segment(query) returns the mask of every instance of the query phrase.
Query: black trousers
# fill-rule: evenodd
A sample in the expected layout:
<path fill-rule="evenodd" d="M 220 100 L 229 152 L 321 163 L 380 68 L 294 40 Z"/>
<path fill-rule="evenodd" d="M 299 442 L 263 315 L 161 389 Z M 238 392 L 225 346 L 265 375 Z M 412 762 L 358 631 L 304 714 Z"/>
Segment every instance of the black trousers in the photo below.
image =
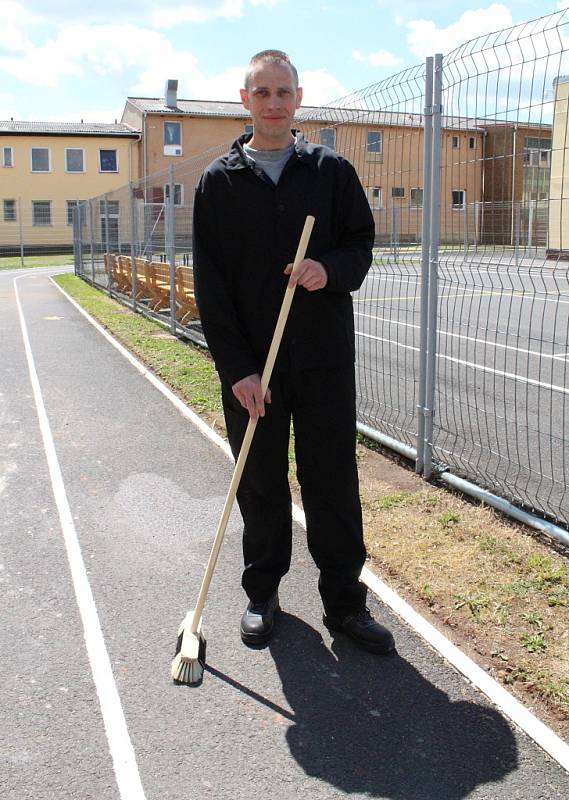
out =
<path fill-rule="evenodd" d="M 291 419 L 294 427 L 297 473 L 306 517 L 308 548 L 320 572 L 319 588 L 326 613 L 343 615 L 365 606 L 366 588 L 358 579 L 366 557 L 355 452 L 355 381 L 353 365 L 336 369 L 318 369 L 274 373 L 271 384 L 272 403 L 265 406 L 265 417 L 259 419 L 237 495 L 238 502 L 244 522 L 243 546 L 244 562 L 242 585 L 250 600 L 261 602 L 269 598 L 290 568 L 292 541 L 292 507 L 288 476 L 288 449 Z M 234 396 L 230 386 L 222 383 L 223 402 L 228 435 L 233 454 L 237 457 L 249 418 Z"/>

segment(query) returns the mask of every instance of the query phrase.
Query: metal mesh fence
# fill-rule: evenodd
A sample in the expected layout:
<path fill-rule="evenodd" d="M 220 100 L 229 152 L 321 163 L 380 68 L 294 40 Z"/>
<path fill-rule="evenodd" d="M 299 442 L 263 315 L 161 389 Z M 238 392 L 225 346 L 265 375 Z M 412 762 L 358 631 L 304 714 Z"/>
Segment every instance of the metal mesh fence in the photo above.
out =
<path fill-rule="evenodd" d="M 562 76 L 567 67 L 567 11 L 466 43 L 445 57 L 437 57 L 324 107 L 300 112 L 296 122 L 307 140 L 328 145 L 353 162 L 377 223 L 373 263 L 363 286 L 353 295 L 357 343 L 358 421 L 416 455 L 418 470 L 428 477 L 434 467 L 448 468 L 507 499 L 568 525 L 567 364 L 569 360 L 569 218 L 565 199 L 569 169 L 567 123 L 569 80 Z M 76 272 L 103 288 L 129 298 L 134 307 L 167 320 L 173 330 L 203 342 L 197 311 L 188 300 L 192 291 L 192 204 L 194 188 L 206 164 L 228 149 L 224 145 L 81 206 L 74 227 Z"/>
<path fill-rule="evenodd" d="M 0 211 L 0 264 L 8 262 L 14 265 L 25 265 L 30 256 L 51 254 L 68 255 L 71 262 L 73 249 L 73 210 L 77 204 L 73 201 L 60 201 L 49 199 L 49 192 L 46 192 L 47 196 L 44 200 L 25 201 L 20 198 L 3 199 Z"/>
<path fill-rule="evenodd" d="M 442 64 L 442 101 L 445 113 L 461 121 L 458 142 L 443 134 L 442 147 L 453 155 L 441 161 L 441 185 L 452 186 L 453 204 L 441 190 L 441 246 L 438 275 L 437 362 L 433 454 L 453 470 L 515 502 L 568 523 L 567 484 L 568 443 L 565 425 L 568 410 L 567 393 L 569 278 L 566 261 L 567 235 L 563 192 L 566 152 L 567 42 L 567 13 L 562 12 L 466 43 L 445 57 Z M 443 232 L 463 227 L 464 247 L 447 248 Z M 472 126 L 484 131 L 481 140 L 472 141 L 468 128 Z"/>

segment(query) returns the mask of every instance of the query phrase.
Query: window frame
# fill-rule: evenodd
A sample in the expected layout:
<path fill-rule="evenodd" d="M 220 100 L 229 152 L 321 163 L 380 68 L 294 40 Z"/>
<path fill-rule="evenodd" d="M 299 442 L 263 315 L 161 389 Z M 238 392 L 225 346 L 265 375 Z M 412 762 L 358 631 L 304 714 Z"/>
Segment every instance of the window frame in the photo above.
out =
<path fill-rule="evenodd" d="M 381 156 L 383 155 L 383 130 L 368 130 L 366 137 L 366 155 L 374 157 Z M 378 139 L 378 149 L 370 149 L 370 136 L 377 135 Z"/>
<path fill-rule="evenodd" d="M 183 207 L 184 203 L 184 184 L 180 183 L 174 183 L 174 208 Z M 165 206 L 169 195 L 169 190 L 170 184 L 166 182 L 163 186 L 163 200 Z M 179 194 L 180 202 L 176 204 L 176 190 L 178 186 L 180 190 Z"/>
<path fill-rule="evenodd" d="M 466 194 L 466 190 L 462 189 L 451 189 L 451 202 L 452 210 L 463 211 L 465 207 Z M 458 204 L 454 202 L 454 194 L 459 192 L 462 196 L 462 203 Z"/>
<path fill-rule="evenodd" d="M 7 145 L 3 145 L 2 150 L 2 164 L 3 168 L 14 168 L 14 150 L 13 146 Z M 6 162 L 6 154 L 8 151 L 10 154 L 10 162 L 8 165 Z"/>
<path fill-rule="evenodd" d="M 65 172 L 71 174 L 82 174 L 86 172 L 86 167 L 85 148 L 81 147 L 65 147 L 64 150 L 64 160 Z M 81 152 L 82 156 L 82 170 L 69 169 L 68 162 L 68 152 L 73 151 Z"/>
<path fill-rule="evenodd" d="M 451 141 L 452 149 L 460 149 L 460 137 L 457 135 L 452 135 L 451 137 Z"/>
<path fill-rule="evenodd" d="M 369 204 L 372 211 L 379 210 L 383 209 L 383 191 L 381 186 L 367 186 L 365 189 L 366 196 Z M 373 194 L 376 190 L 379 194 L 375 198 Z"/>
<path fill-rule="evenodd" d="M 38 147 L 30 146 L 30 171 L 35 174 L 43 174 L 52 173 L 51 147 Z M 35 150 L 47 151 L 48 157 L 48 169 L 44 170 L 33 169 L 33 154 Z"/>
<path fill-rule="evenodd" d="M 32 200 L 32 225 L 35 227 L 50 227 L 53 225 L 52 216 L 52 200 Z M 38 222 L 36 215 L 36 206 L 37 204 L 47 205 L 49 212 L 49 221 L 45 222 Z"/>
<path fill-rule="evenodd" d="M 99 154 L 98 161 L 99 173 L 104 174 L 115 174 L 119 172 L 119 153 L 117 148 L 99 148 Z M 101 154 L 103 152 L 114 152 L 115 156 L 115 169 L 111 170 L 103 169 L 102 167 Z"/>
<path fill-rule="evenodd" d="M 15 199 L 5 198 L 3 201 L 3 221 L 7 223 L 13 222 L 17 222 L 17 204 Z M 12 204 L 13 217 L 7 216 L 7 204 Z"/>
<path fill-rule="evenodd" d="M 409 204 L 411 208 L 423 208 L 424 198 L 424 194 L 423 187 L 411 187 L 409 193 Z M 414 202 L 413 197 L 414 192 L 421 192 L 421 199 L 420 203 Z"/>
<path fill-rule="evenodd" d="M 335 127 L 322 127 L 319 132 L 320 136 L 320 145 L 326 146 L 335 151 L 336 149 L 336 134 L 337 132 Z M 329 144 L 325 141 L 323 141 L 323 135 L 326 131 L 326 135 L 331 134 L 333 142 L 333 144 Z"/>
<path fill-rule="evenodd" d="M 182 147 L 182 121 L 169 121 L 164 121 L 163 138 L 163 145 L 165 146 Z M 166 132 L 170 126 L 177 126 L 179 133 L 179 141 L 168 141 L 166 136 Z"/>

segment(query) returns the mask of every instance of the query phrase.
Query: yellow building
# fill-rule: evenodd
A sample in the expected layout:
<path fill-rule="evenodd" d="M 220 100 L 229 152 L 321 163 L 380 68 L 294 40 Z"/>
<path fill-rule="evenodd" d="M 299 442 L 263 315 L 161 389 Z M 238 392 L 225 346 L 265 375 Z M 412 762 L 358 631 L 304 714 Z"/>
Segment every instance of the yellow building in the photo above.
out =
<path fill-rule="evenodd" d="M 77 202 L 111 191 L 139 177 L 138 154 L 140 134 L 125 124 L 55 123 L 0 121 L 0 253 L 67 252 L 72 248 L 72 209 Z M 116 206 L 111 206 L 110 218 L 117 214 Z M 94 222 L 85 220 L 85 226 Z"/>
<path fill-rule="evenodd" d="M 302 107 L 297 114 L 297 125 L 308 140 L 330 146 L 354 164 L 374 212 L 378 241 L 387 243 L 420 241 L 423 200 L 423 121 L 420 114 L 355 109 Z M 139 169 L 142 175 L 155 176 L 144 188 L 144 200 L 158 208 L 166 196 L 169 166 L 174 168 L 174 195 L 177 208 L 177 237 L 186 229 L 189 244 L 189 212 L 195 184 L 204 168 L 217 154 L 216 148 L 224 148 L 242 133 L 252 129 L 250 114 L 241 103 L 177 99 L 177 80 L 168 80 L 163 98 L 127 98 L 121 121 L 141 133 Z M 479 240 L 479 223 L 476 205 L 482 201 L 483 130 L 468 120 L 445 118 L 443 123 L 442 204 L 443 241 Z M 163 227 L 157 211 L 153 231 L 160 237 Z"/>

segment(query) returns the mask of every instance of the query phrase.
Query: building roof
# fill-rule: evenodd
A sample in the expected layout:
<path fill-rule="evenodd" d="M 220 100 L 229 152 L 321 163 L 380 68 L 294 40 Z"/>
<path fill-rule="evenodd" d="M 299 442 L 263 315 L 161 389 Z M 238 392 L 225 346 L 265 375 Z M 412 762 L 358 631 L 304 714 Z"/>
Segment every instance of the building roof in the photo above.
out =
<path fill-rule="evenodd" d="M 421 114 L 393 111 L 334 107 L 330 106 L 316 107 L 302 106 L 299 110 L 296 118 L 298 122 L 326 122 L 330 124 L 348 123 L 370 125 L 422 127 L 423 119 Z M 146 98 L 128 97 L 127 102 L 136 108 L 139 112 L 173 116 L 185 115 L 203 117 L 225 117 L 250 119 L 250 114 L 240 102 L 178 99 L 176 108 L 166 106 L 164 98 Z M 459 128 L 465 130 L 480 130 L 481 120 L 477 120 L 447 116 L 442 119 L 443 128 Z"/>
<path fill-rule="evenodd" d="M 82 122 L 75 123 L 60 122 L 8 121 L 0 120 L 0 134 L 55 135 L 68 135 L 126 137 L 138 137 L 140 133 L 124 123 L 117 124 Z"/>

